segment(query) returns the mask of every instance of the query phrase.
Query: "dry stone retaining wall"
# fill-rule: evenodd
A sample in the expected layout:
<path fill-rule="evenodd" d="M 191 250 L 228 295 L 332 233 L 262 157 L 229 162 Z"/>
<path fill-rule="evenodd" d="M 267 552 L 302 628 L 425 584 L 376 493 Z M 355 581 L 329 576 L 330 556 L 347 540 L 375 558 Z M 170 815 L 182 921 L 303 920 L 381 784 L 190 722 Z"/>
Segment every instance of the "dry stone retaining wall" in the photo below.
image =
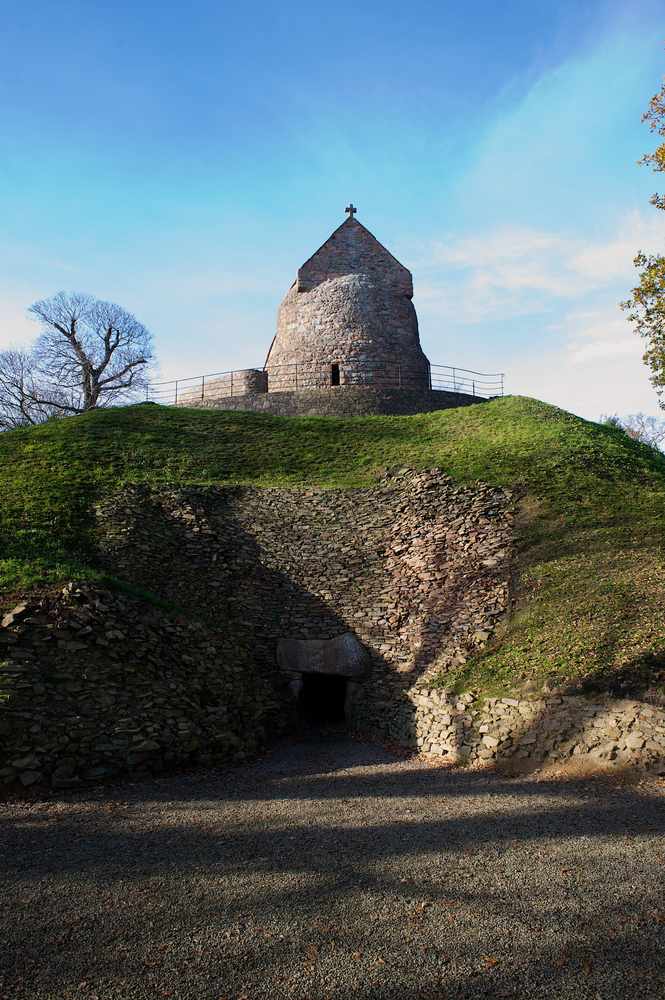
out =
<path fill-rule="evenodd" d="M 508 609 L 512 543 L 511 493 L 484 485 L 460 486 L 437 471 L 417 473 L 407 470 L 387 477 L 371 490 L 297 490 L 245 488 L 129 489 L 99 508 L 99 542 L 107 567 L 115 574 L 244 637 L 263 672 L 277 669 L 277 647 L 283 639 L 329 639 L 351 632 L 368 651 L 369 670 L 354 699 L 354 724 L 387 735 L 390 708 L 403 691 L 449 665 L 456 665 L 485 644 Z"/>
<path fill-rule="evenodd" d="M 188 598 L 223 620 L 243 619 L 251 632 L 254 651 L 268 671 L 276 668 L 276 647 L 281 639 L 328 639 L 351 632 L 368 650 L 369 670 L 360 684 L 355 677 L 350 722 L 358 730 L 452 760 L 489 763 L 510 756 L 538 761 L 587 754 L 600 759 L 650 762 L 663 756 L 663 710 L 636 702 L 591 703 L 584 698 L 555 695 L 539 700 L 493 699 L 481 704 L 469 693 L 459 696 L 427 686 L 432 677 L 463 664 L 471 654 L 484 648 L 508 611 L 512 550 L 512 498 L 508 492 L 483 486 L 461 487 L 436 471 L 417 473 L 405 469 L 368 490 L 260 490 L 241 488 L 128 494 L 113 501 L 110 513 L 100 510 L 100 526 L 111 567 L 147 586 L 154 579 L 165 581 L 163 594 L 176 602 Z M 166 540 L 174 520 L 189 526 L 183 535 Z"/>
<path fill-rule="evenodd" d="M 215 390 L 201 398 L 201 393 L 192 391 L 189 397 L 181 397 L 178 405 L 229 410 L 261 412 L 283 416 L 306 415 L 335 416 L 350 416 L 379 414 L 388 415 L 411 415 L 482 403 L 485 399 L 468 394 L 438 390 L 346 385 L 341 387 L 320 389 L 305 389 L 231 396 Z"/>
<path fill-rule="evenodd" d="M 361 644 L 348 708 L 353 729 L 455 761 L 490 764 L 503 756 L 536 761 L 588 754 L 602 760 L 653 762 L 665 758 L 664 710 L 634 702 L 597 702 L 554 695 L 537 700 L 493 699 L 481 704 L 469 693 L 460 696 L 432 687 L 433 678 L 455 668 L 488 643 L 509 608 L 512 561 L 513 500 L 510 492 L 485 485 L 459 486 L 438 471 L 403 471 L 386 476 L 372 489 L 322 490 L 255 489 L 247 487 L 129 488 L 98 506 L 99 557 L 113 574 L 170 602 L 179 612 L 86 586 L 36 598 L 3 617 L 0 629 L 0 781 L 60 787 L 122 774 L 151 771 L 188 762 L 237 759 L 289 725 L 294 715 L 292 670 L 280 670 L 277 653 L 282 640 L 328 640 L 351 635 Z"/>
<path fill-rule="evenodd" d="M 5 785 L 72 787 L 83 781 L 100 781 L 116 776 L 154 773 L 176 765 L 243 760 L 286 720 L 276 676 L 262 676 L 251 653 L 229 630 L 185 619 L 147 603 L 94 587 L 69 585 L 63 591 L 30 600 L 4 616 L 0 630 L 0 788 Z"/>
<path fill-rule="evenodd" d="M 177 614 L 131 598 L 84 587 L 36 598 L 3 617 L 0 631 L 0 781 L 59 786 L 194 761 L 234 759 L 291 722 L 288 674 L 280 671 L 276 653 L 281 639 L 332 639 L 352 632 L 366 652 L 366 675 L 355 680 L 351 725 L 387 736 L 393 704 L 420 679 L 461 660 L 485 642 L 507 609 L 511 550 L 511 495 L 500 488 L 459 486 L 438 472 L 404 472 L 388 476 L 371 490 L 265 490 L 250 488 L 127 489 L 98 507 L 99 555 L 113 574 L 157 595 L 180 609 Z"/>
<path fill-rule="evenodd" d="M 595 761 L 651 767 L 665 773 L 665 709 L 634 700 L 604 699 L 594 701 L 580 696 L 552 695 L 531 699 L 495 698 L 479 701 L 470 693 L 460 695 L 441 689 L 430 689 L 421 685 L 406 693 L 401 705 L 396 705 L 393 714 L 393 737 L 415 745 L 420 751 L 455 762 L 491 765 L 500 760 L 514 759 L 539 765 L 543 762 L 589 757 Z"/>

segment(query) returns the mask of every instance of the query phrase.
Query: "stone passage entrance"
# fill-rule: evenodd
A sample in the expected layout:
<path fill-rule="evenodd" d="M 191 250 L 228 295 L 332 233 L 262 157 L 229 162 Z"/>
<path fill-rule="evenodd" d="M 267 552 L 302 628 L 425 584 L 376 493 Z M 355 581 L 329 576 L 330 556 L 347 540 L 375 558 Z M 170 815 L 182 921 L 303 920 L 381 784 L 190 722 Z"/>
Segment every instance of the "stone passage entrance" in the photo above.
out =
<path fill-rule="evenodd" d="M 304 673 L 302 677 L 302 685 L 298 699 L 298 710 L 302 721 L 312 724 L 338 724 L 346 722 L 345 713 L 347 690 L 347 677 L 314 673 Z"/>
<path fill-rule="evenodd" d="M 329 639 L 281 639 L 278 645 L 277 657 L 280 667 L 289 679 L 289 685 L 296 704 L 299 718 L 303 722 L 316 725 L 351 722 L 349 716 L 367 665 L 367 652 L 352 633 L 346 633 Z"/>

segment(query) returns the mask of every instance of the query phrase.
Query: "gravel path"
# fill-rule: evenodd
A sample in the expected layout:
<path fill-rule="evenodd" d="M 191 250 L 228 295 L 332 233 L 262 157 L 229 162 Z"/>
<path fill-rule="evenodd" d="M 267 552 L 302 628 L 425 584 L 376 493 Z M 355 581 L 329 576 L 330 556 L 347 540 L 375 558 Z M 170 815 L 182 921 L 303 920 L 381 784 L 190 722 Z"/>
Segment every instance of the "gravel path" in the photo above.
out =
<path fill-rule="evenodd" d="M 601 782 L 572 784 L 497 777 L 433 767 L 418 760 L 398 760 L 380 748 L 339 737 L 283 746 L 249 768 L 172 777 L 39 803 L 0 805 L 0 855 L 2 862 L 0 993 L 2 1000 L 170 998 L 200 1000 L 281 1000 L 550 997 L 606 999 L 665 997 L 665 795 L 656 788 L 616 788 Z"/>

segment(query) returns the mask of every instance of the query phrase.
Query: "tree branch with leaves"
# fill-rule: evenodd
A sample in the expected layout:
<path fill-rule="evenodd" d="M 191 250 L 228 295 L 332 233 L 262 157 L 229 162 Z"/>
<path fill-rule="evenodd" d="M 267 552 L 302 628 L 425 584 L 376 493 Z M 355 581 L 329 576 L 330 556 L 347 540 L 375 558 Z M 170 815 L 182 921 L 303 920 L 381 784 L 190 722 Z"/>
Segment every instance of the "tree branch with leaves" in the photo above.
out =
<path fill-rule="evenodd" d="M 646 346 L 643 359 L 650 371 L 650 379 L 659 397 L 659 405 L 664 408 L 663 392 L 665 388 L 665 256 L 656 254 L 646 254 L 640 251 L 634 259 L 634 264 L 639 270 L 639 284 L 632 289 L 631 297 L 621 304 L 637 333 L 645 340 Z M 665 139 L 665 82 L 659 92 L 651 99 L 648 110 L 641 119 L 648 123 L 650 130 Z M 638 163 L 650 166 L 654 172 L 665 172 L 665 140 L 653 152 L 644 155 Z M 665 195 L 655 193 L 650 200 L 657 209 L 665 210 Z"/>

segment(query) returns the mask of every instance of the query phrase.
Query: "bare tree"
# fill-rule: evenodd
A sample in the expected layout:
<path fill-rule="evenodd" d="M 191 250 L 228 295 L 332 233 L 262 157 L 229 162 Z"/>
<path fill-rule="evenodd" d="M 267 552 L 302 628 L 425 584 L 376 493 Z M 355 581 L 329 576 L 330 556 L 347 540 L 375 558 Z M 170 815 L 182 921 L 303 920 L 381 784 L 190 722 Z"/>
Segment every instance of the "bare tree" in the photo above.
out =
<path fill-rule="evenodd" d="M 35 302 L 28 311 L 41 325 L 42 331 L 31 354 L 32 365 L 28 396 L 33 405 L 51 407 L 62 413 L 80 413 L 95 408 L 129 400 L 146 386 L 149 366 L 153 359 L 151 336 L 147 329 L 131 314 L 119 306 L 84 295 L 60 293 L 52 298 Z"/>
<path fill-rule="evenodd" d="M 660 450 L 665 438 L 665 419 L 640 413 L 630 414 L 621 421 L 626 433 L 632 438 Z"/>
<path fill-rule="evenodd" d="M 623 418 L 616 415 L 605 416 L 601 417 L 601 422 L 622 429 L 629 437 L 659 450 L 665 441 L 665 419 L 640 413 L 630 414 Z"/>
<path fill-rule="evenodd" d="M 51 404 L 34 402 L 38 394 L 34 379 L 34 361 L 30 352 L 18 349 L 0 351 L 0 431 L 42 423 L 54 416 L 62 415 L 62 409 Z M 65 403 L 64 398 L 61 394 L 58 402 Z"/>
<path fill-rule="evenodd" d="M 31 382 L 31 364 L 29 355 L 25 352 L 20 350 L 5 350 L 0 353 L 0 429 L 5 430 L 41 422 L 33 417 L 28 397 L 28 388 Z"/>

